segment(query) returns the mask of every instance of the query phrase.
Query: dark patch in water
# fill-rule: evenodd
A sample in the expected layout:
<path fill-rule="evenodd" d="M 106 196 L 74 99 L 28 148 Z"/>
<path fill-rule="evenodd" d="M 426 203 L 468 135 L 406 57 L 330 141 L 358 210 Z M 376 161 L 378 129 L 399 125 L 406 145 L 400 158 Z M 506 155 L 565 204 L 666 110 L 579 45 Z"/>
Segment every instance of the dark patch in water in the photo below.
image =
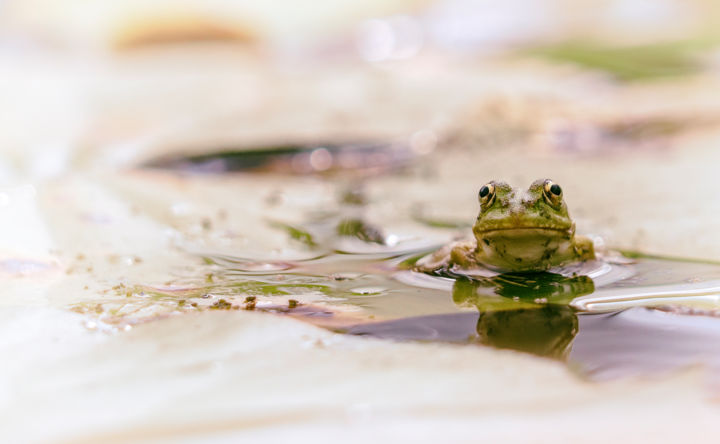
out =
<path fill-rule="evenodd" d="M 499 348 L 513 349 L 547 357 L 560 358 L 566 357 L 570 345 L 578 330 L 578 324 L 577 317 L 571 309 L 565 306 L 555 305 L 547 305 L 542 307 L 525 309 L 493 311 L 480 313 L 477 325 L 477 333 L 481 343 Z"/>
<path fill-rule="evenodd" d="M 701 363 L 720 370 L 720 317 L 679 315 L 666 310 L 637 307 L 605 314 L 581 313 L 568 305 L 574 298 L 595 293 L 594 281 L 586 276 L 565 276 L 553 273 L 507 273 L 488 278 L 456 276 L 452 286 L 453 301 L 460 307 L 475 307 L 476 312 L 450 313 L 415 317 L 351 326 L 345 333 L 394 340 L 409 340 L 480 344 L 498 348 L 515 350 L 564 361 L 591 378 L 600 380 L 670 371 Z M 668 279 L 665 273 L 659 278 L 653 276 L 668 264 L 657 263 L 639 265 L 641 279 L 648 284 L 647 276 L 659 280 Z M 610 286 L 625 287 L 629 282 L 622 280 Z M 718 272 L 711 265 L 706 264 L 711 277 Z M 682 268 L 678 262 L 674 268 Z"/>
<path fill-rule="evenodd" d="M 333 143 L 286 144 L 251 147 L 234 147 L 222 148 L 206 154 L 165 157 L 159 158 L 146 163 L 145 167 L 185 171 L 192 173 L 205 173 L 216 174 L 243 171 L 263 171 L 284 174 L 304 174 L 361 171 L 372 173 L 398 169 L 406 166 L 417 156 L 407 143 L 370 142 L 352 143 Z"/>
<path fill-rule="evenodd" d="M 720 369 L 720 319 L 714 317 L 678 315 L 654 309 L 642 308 L 635 308 L 616 313 L 595 315 L 586 314 L 578 316 L 580 323 L 580 332 L 575 339 L 568 360 L 579 364 L 582 371 L 596 379 L 609 379 L 622 376 L 632 376 L 655 372 L 670 371 L 702 363 L 716 371 Z"/>
<path fill-rule="evenodd" d="M 477 337 L 475 329 L 479 317 L 478 313 L 466 312 L 468 313 L 459 313 L 424 316 L 358 325 L 342 331 L 349 334 L 368 336 L 385 339 L 402 340 L 436 341 L 453 342 L 466 342 Z"/>
<path fill-rule="evenodd" d="M 499 348 L 510 349 L 563 360 L 593 379 L 600 380 L 671 371 L 703 363 L 715 370 L 720 370 L 720 319 L 708 317 L 682 316 L 646 308 L 634 308 L 621 312 L 605 314 L 576 314 L 569 307 L 547 306 L 539 308 L 511 310 L 483 313 L 453 313 L 358 325 L 347 329 L 346 333 L 392 340 L 410 340 L 464 343 L 479 343 Z"/>

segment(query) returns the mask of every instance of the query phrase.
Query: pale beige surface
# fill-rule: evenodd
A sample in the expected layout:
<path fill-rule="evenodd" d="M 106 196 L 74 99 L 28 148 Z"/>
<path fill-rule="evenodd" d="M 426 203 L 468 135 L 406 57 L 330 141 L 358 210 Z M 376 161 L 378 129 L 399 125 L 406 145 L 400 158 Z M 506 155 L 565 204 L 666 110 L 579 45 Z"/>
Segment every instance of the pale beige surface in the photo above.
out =
<path fill-rule="evenodd" d="M 425 2 L 416 0 L 372 1 L 316 1 L 311 5 L 285 0 L 275 0 L 267 2 L 214 0 L 156 0 L 151 2 L 127 0 L 65 1 L 61 2 L 41 0 L 19 1 L 13 0 L 4 5 L 3 24 L 19 33 L 74 47 L 85 47 L 107 49 L 124 45 L 131 34 L 151 34 L 159 29 L 176 29 L 181 37 L 190 23 L 210 31 L 221 31 L 217 37 L 228 37 L 228 33 L 237 32 L 240 37 L 240 43 L 278 43 L 284 45 L 297 44 L 299 40 L 311 40 L 354 24 L 360 19 L 390 14 L 420 6 Z"/>
<path fill-rule="evenodd" d="M 3 337 L 1 353 L 21 357 L 5 364 L 0 372 L 3 383 L 2 433 L 11 440 L 51 440 L 57 442 L 203 442 L 249 440 L 319 442 L 409 439 L 421 442 L 455 441 L 551 442 L 574 440 L 586 442 L 645 439 L 655 442 L 675 442 L 683 438 L 703 441 L 719 412 L 706 404 L 708 395 L 697 389 L 696 378 L 675 379 L 662 385 L 626 383 L 609 385 L 586 384 L 570 376 L 561 365 L 510 352 L 429 344 L 398 344 L 334 335 L 299 322 L 256 313 L 202 313 L 153 322 L 119 335 L 86 332 L 79 315 L 47 309 L 18 309 L 1 311 Z M 18 337 L 18 322 L 27 326 Z"/>

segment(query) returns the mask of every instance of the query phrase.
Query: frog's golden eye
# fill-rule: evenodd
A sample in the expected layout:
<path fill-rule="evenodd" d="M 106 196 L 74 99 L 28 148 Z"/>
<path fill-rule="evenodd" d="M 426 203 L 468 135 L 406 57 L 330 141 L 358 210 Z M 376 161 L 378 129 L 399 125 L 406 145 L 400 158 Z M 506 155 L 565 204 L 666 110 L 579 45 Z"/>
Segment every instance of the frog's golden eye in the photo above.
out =
<path fill-rule="evenodd" d="M 562 189 L 559 185 L 555 183 L 550 180 L 546 180 L 543 186 L 544 196 L 551 204 L 556 205 L 560 203 L 562 199 Z"/>
<path fill-rule="evenodd" d="M 480 189 L 478 194 L 480 203 L 484 207 L 491 205 L 494 200 L 495 196 L 495 187 L 492 182 L 485 185 Z"/>

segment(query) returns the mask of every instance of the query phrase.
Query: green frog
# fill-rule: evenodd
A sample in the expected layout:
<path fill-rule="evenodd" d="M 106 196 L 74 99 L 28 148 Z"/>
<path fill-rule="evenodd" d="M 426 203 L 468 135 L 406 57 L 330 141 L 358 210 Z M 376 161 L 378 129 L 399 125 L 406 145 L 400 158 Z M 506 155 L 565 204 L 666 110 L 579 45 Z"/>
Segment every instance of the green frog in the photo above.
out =
<path fill-rule="evenodd" d="M 429 272 L 444 269 L 470 269 L 482 267 L 505 272 L 536 272 L 571 263 L 595 259 L 593 243 L 589 238 L 575 234 L 575 225 L 569 215 L 561 187 L 548 178 L 534 181 L 527 190 L 513 188 L 505 182 L 492 181 L 479 188 L 480 211 L 473 228 L 474 240 L 453 243 L 418 261 L 415 266 L 418 271 Z"/>

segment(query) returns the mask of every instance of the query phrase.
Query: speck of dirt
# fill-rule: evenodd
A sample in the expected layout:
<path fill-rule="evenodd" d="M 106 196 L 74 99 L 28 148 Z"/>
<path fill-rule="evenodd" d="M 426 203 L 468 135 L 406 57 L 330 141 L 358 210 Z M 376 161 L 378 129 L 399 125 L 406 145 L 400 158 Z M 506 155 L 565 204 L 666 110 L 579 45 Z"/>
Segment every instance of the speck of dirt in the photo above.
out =
<path fill-rule="evenodd" d="M 227 301 L 224 299 L 220 299 L 213 304 L 208 308 L 212 309 L 223 310 L 228 310 L 232 308 L 232 304 Z"/>
<path fill-rule="evenodd" d="M 256 306 L 256 297 L 254 296 L 247 296 L 244 301 L 246 310 L 254 310 Z"/>

